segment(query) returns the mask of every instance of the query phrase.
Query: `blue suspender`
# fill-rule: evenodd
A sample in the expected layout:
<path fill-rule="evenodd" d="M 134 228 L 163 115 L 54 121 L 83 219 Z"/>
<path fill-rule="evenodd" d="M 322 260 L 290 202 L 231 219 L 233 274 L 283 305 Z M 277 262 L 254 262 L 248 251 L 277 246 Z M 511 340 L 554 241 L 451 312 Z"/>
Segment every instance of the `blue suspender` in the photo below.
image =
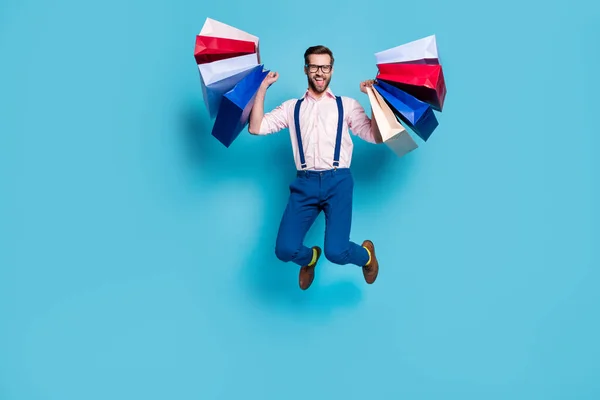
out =
<path fill-rule="evenodd" d="M 338 122 L 333 164 L 336 169 L 339 165 L 339 162 L 341 146 L 343 122 L 344 118 L 342 100 L 340 96 L 336 96 L 336 101 L 338 109 Z M 303 98 L 298 100 L 295 106 L 294 114 L 295 128 L 301 164 L 303 171 L 307 167 L 305 159 L 303 146 L 301 138 L 300 124 L 299 119 L 300 108 Z"/>
<path fill-rule="evenodd" d="M 341 97 L 337 96 L 336 95 L 336 99 L 338 108 L 338 124 L 336 142 L 334 156 L 334 161 L 333 163 L 334 167 L 338 167 L 339 163 L 342 134 L 343 118 L 344 118 L 343 113 L 342 101 Z"/>
<path fill-rule="evenodd" d="M 301 168 L 304 169 L 306 168 L 306 165 L 304 153 L 303 146 L 301 138 L 300 126 L 299 117 L 300 108 L 301 104 L 304 99 L 299 99 L 296 104 L 295 109 L 294 115 L 296 135 L 301 164 Z"/>

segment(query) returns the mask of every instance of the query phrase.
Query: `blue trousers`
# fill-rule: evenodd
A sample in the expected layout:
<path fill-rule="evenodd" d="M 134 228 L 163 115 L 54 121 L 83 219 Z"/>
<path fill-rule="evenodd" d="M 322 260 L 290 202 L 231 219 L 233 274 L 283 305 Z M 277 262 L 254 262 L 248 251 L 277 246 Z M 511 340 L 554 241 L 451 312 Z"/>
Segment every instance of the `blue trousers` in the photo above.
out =
<path fill-rule="evenodd" d="M 319 171 L 298 171 L 295 180 L 289 185 L 290 193 L 289 200 L 281 220 L 275 247 L 275 252 L 278 259 L 285 262 L 292 262 L 300 266 L 309 264 L 313 255 L 312 249 L 304 245 L 304 240 L 308 231 L 321 211 L 325 212 L 326 224 L 324 243 L 324 256 L 333 263 L 342 265 L 351 264 L 363 267 L 368 261 L 368 253 L 366 249 L 350 240 L 354 180 L 349 168 L 338 168 L 337 170 Z"/>

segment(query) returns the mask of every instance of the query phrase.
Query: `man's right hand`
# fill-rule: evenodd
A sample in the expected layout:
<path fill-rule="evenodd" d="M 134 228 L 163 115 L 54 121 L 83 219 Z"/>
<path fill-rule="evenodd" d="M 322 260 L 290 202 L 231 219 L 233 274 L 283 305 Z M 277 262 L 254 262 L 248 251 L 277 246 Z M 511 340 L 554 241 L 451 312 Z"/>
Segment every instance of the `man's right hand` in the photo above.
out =
<path fill-rule="evenodd" d="M 265 90 L 275 82 L 277 81 L 279 76 L 277 72 L 272 72 L 271 70 L 264 79 L 261 85 Z"/>

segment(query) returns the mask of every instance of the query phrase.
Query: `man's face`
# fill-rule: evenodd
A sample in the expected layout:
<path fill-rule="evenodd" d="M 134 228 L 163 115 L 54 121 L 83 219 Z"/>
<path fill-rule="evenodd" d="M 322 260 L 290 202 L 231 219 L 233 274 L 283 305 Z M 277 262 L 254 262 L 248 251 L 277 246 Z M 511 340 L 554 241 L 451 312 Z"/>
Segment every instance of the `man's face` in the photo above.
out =
<path fill-rule="evenodd" d="M 309 58 L 308 66 L 305 67 L 305 72 L 308 78 L 309 87 L 315 92 L 320 94 L 326 91 L 329 85 L 333 71 L 333 67 L 331 65 L 331 59 L 329 55 L 325 54 L 311 54 Z M 324 68 L 316 68 L 316 66 L 320 66 Z"/>

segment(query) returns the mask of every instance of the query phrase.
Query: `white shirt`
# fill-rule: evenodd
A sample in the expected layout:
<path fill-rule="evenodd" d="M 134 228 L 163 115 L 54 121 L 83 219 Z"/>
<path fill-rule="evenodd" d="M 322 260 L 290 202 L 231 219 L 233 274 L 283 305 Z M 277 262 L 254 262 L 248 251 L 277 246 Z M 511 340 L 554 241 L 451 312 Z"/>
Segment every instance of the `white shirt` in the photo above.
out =
<path fill-rule="evenodd" d="M 324 95 L 319 99 L 314 98 L 307 89 L 299 114 L 301 136 L 307 168 L 309 170 L 326 170 L 335 168 L 333 164 L 338 122 L 338 111 L 335 96 L 329 88 Z M 344 115 L 340 151 L 339 168 L 350 168 L 353 150 L 353 142 L 349 132 L 370 143 L 376 143 L 371 120 L 366 114 L 364 109 L 357 100 L 342 96 Z M 264 115 L 258 134 L 263 135 L 275 133 L 288 127 L 294 154 L 294 158 L 297 169 L 301 170 L 301 164 L 297 141 L 294 118 L 294 109 L 298 99 L 292 99 L 286 101 L 270 112 Z"/>

